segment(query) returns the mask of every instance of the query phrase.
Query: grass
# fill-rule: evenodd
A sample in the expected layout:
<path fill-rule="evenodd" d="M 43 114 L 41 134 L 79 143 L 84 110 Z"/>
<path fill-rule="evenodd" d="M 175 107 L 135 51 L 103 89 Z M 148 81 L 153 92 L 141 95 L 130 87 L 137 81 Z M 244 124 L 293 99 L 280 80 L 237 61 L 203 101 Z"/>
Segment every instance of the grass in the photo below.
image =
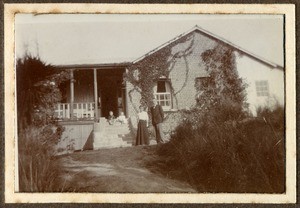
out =
<path fill-rule="evenodd" d="M 156 148 L 157 154 L 143 156 L 138 161 L 142 163 L 147 162 L 147 168 L 153 172 L 159 172 L 165 176 L 186 181 L 199 192 L 254 193 L 283 193 L 285 189 L 285 140 L 284 109 L 279 106 L 274 109 L 258 109 L 258 117 L 242 117 L 238 115 L 229 119 L 224 109 L 211 113 L 202 115 L 194 111 L 187 113 L 186 117 L 173 133 L 169 142 Z M 18 137 L 19 141 L 19 166 L 20 192 L 44 192 L 79 191 L 65 186 L 66 180 L 58 184 L 62 169 L 58 157 L 54 157 L 53 145 L 60 137 L 61 131 L 55 131 L 48 126 L 43 128 L 31 127 L 21 131 Z M 107 154 L 107 163 L 113 163 L 111 154 Z M 129 148 L 127 154 L 137 154 Z M 79 160 L 85 160 L 90 157 L 84 157 Z M 93 154 L 88 152 L 84 155 Z M 97 161 L 97 157 L 92 157 Z M 126 165 L 129 160 L 122 165 Z"/>
<path fill-rule="evenodd" d="M 54 130 L 49 125 L 42 128 L 31 126 L 20 132 L 18 137 L 19 147 L 19 186 L 20 192 L 47 192 L 52 191 L 57 177 L 59 173 L 60 165 L 57 161 L 54 156 L 54 145 L 60 137 L 61 133 L 59 129 Z"/>
<path fill-rule="evenodd" d="M 158 149 L 158 153 L 161 159 L 155 163 L 160 165 L 159 169 L 171 177 L 187 181 L 196 189 L 200 192 L 225 192 L 240 193 L 244 192 L 251 193 L 281 193 L 285 191 L 285 163 L 284 159 L 285 155 L 284 136 L 284 109 L 279 106 L 274 110 L 262 109 L 258 112 L 258 118 L 252 118 L 250 117 L 239 120 L 227 120 L 223 117 L 224 113 L 207 114 L 202 116 L 192 116 L 199 120 L 195 126 L 195 118 L 183 121 L 177 128 L 171 137 L 171 141 Z"/>

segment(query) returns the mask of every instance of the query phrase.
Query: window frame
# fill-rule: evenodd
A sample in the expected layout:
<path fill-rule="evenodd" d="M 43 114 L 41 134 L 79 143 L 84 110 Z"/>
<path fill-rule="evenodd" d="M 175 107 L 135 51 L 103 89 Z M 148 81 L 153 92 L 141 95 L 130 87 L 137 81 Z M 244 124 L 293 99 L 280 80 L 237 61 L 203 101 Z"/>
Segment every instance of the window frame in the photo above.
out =
<path fill-rule="evenodd" d="M 269 97 L 270 95 L 269 84 L 268 80 L 256 80 L 255 82 L 256 96 L 259 97 Z"/>
<path fill-rule="evenodd" d="M 159 105 L 161 105 L 163 110 L 165 111 L 169 111 L 172 110 L 173 106 L 173 100 L 171 91 L 171 83 L 170 79 L 162 78 L 164 79 L 161 79 L 157 80 L 156 85 L 156 91 L 154 93 L 156 99 Z M 165 86 L 166 92 L 157 92 L 157 90 L 158 82 L 163 82 L 165 83 Z M 169 104 L 170 105 L 166 105 L 167 101 Z M 169 93 L 167 89 L 169 89 L 170 89 L 170 91 Z M 167 83 L 169 86 L 169 88 L 166 85 Z M 161 97 L 162 96 L 164 97 Z"/>

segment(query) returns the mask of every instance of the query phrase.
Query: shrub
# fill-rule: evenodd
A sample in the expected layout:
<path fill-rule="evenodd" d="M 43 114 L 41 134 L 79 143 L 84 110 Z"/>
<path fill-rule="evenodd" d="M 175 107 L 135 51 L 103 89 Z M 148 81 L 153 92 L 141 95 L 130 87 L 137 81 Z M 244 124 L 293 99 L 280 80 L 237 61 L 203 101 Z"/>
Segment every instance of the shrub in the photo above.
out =
<path fill-rule="evenodd" d="M 61 100 L 61 95 L 59 85 L 69 79 L 67 71 L 59 71 L 54 67 L 45 63 L 38 58 L 27 55 L 26 57 L 17 60 L 16 68 L 17 76 L 17 107 L 18 133 L 19 185 L 19 191 L 24 192 L 51 191 L 52 185 L 57 173 L 59 166 L 53 158 L 55 146 L 59 140 L 63 130 L 56 122 L 53 116 L 54 112 L 55 104 Z"/>
<path fill-rule="evenodd" d="M 204 79 L 199 80 L 196 84 L 197 96 L 197 102 L 198 106 L 209 110 L 217 106 L 221 106 L 230 102 L 235 108 L 235 112 L 239 112 L 248 107 L 248 104 L 246 102 L 246 90 L 247 84 L 239 77 L 236 65 L 236 59 L 234 51 L 232 48 L 228 48 L 221 44 L 219 44 L 212 49 L 206 50 L 201 54 L 201 58 L 204 64 L 206 72 L 210 75 Z"/>
<path fill-rule="evenodd" d="M 257 117 L 260 118 L 261 118 L 270 125 L 270 127 L 274 128 L 274 130 L 284 131 L 285 125 L 284 120 L 284 116 L 285 116 L 283 107 L 281 106 L 278 103 L 271 109 L 267 107 L 259 107 L 257 110 Z"/>
<path fill-rule="evenodd" d="M 272 193 L 284 193 L 284 131 L 283 108 L 278 108 L 268 112 L 268 116 L 255 118 L 245 118 L 239 114 L 233 119 L 227 119 L 225 115 L 233 109 L 223 108 L 223 110 L 202 114 L 195 109 L 190 112 L 184 112 L 186 118 L 176 129 L 171 137 L 171 141 L 158 149 L 158 153 L 163 163 L 163 169 L 171 176 L 186 180 L 200 192 L 231 192 Z"/>
<path fill-rule="evenodd" d="M 47 126 L 37 128 L 33 126 L 28 127 L 20 132 L 18 139 L 19 153 L 19 181 L 20 186 L 19 188 L 20 192 L 42 192 L 49 191 L 53 190 L 54 180 L 56 179 L 58 172 L 58 167 L 59 167 L 54 158 L 55 152 L 54 147 L 60 139 L 63 130 L 61 127 L 51 126 L 47 125 Z"/>
<path fill-rule="evenodd" d="M 28 126 L 33 125 L 40 126 L 53 123 L 53 119 L 55 104 L 61 101 L 61 93 L 59 87 L 61 83 L 69 79 L 69 74 L 65 71 L 62 70 L 58 71 L 54 66 L 46 64 L 37 57 L 27 56 L 22 59 L 18 59 L 16 64 L 17 80 L 17 92 L 18 130 L 24 129 Z"/>
<path fill-rule="evenodd" d="M 157 149 L 160 157 L 162 168 L 170 176 L 186 180 L 200 192 L 225 192 L 280 193 L 284 192 L 284 113 L 283 108 L 279 106 L 274 109 L 259 109 L 257 119 L 246 114 L 248 104 L 245 101 L 246 94 L 245 90 L 246 86 L 239 77 L 237 72 L 234 51 L 218 44 L 215 48 L 205 51 L 201 56 L 209 76 L 196 82 L 197 96 L 197 105 L 191 110 L 182 112 L 183 120 L 173 133 L 170 142 Z"/>

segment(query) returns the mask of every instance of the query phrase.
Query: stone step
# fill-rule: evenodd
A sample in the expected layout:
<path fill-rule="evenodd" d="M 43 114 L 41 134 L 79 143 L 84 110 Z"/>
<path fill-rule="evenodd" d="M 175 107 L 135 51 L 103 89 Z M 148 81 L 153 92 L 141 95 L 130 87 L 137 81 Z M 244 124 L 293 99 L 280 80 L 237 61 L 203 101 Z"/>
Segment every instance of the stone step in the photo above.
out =
<path fill-rule="evenodd" d="M 126 139 L 132 139 L 132 136 L 130 135 L 125 135 L 109 134 L 100 135 L 98 136 L 97 134 L 93 134 L 96 136 L 94 136 L 94 140 L 103 140 L 104 138 L 111 139 L 119 139 L 117 138 Z"/>
<path fill-rule="evenodd" d="M 132 141 L 125 141 L 121 140 L 123 141 L 98 141 L 93 143 L 94 147 L 105 146 L 110 145 L 114 146 L 123 145 L 131 144 L 134 142 Z"/>
<path fill-rule="evenodd" d="M 125 130 L 130 131 L 130 129 L 128 128 L 105 128 L 105 130 L 111 130 L 120 131 L 121 129 L 121 131 Z"/>
<path fill-rule="evenodd" d="M 121 137 L 123 141 L 132 141 L 135 140 L 131 137 Z"/>
<path fill-rule="evenodd" d="M 111 148 L 132 146 L 133 144 L 133 139 L 128 124 L 124 124 L 116 123 L 113 125 L 109 125 L 107 121 L 101 123 L 101 127 L 99 123 L 96 127 L 98 129 L 100 126 L 103 130 L 101 132 L 95 131 L 94 134 L 94 139 L 93 148 L 96 149 Z"/>
<path fill-rule="evenodd" d="M 105 130 L 129 130 L 129 127 L 114 127 L 108 126 L 110 127 L 105 127 Z"/>
<path fill-rule="evenodd" d="M 122 124 L 118 122 L 111 125 L 107 122 L 103 123 L 107 126 L 128 126 L 128 122 L 127 124 Z"/>
<path fill-rule="evenodd" d="M 129 143 L 125 142 L 114 142 L 116 143 L 110 142 L 105 142 L 101 143 L 94 143 L 94 148 L 102 147 L 107 146 L 120 146 L 129 145 Z"/>
<path fill-rule="evenodd" d="M 115 124 L 111 125 L 107 123 L 103 123 L 104 126 L 107 127 L 127 127 L 130 125 L 126 124 Z"/>
<path fill-rule="evenodd" d="M 105 128 L 105 131 L 130 131 L 130 129 L 128 128 Z"/>
<path fill-rule="evenodd" d="M 95 146 L 94 149 L 95 150 L 101 149 L 112 148 L 127 147 L 133 146 L 130 144 L 123 144 L 121 145 L 109 145 Z"/>
<path fill-rule="evenodd" d="M 115 133 L 122 132 L 130 132 L 130 130 L 128 129 L 106 129 L 103 131 L 107 132 L 111 132 Z"/>
<path fill-rule="evenodd" d="M 108 145 L 108 146 L 94 147 L 94 150 L 109 149 L 116 148 L 129 147 L 133 145 L 128 144 L 127 145 L 113 146 Z"/>
<path fill-rule="evenodd" d="M 103 141 L 123 141 L 122 138 L 121 138 L 117 136 L 103 136 L 105 137 L 98 138 L 94 138 L 94 142 Z"/>
<path fill-rule="evenodd" d="M 130 139 L 134 138 L 130 135 L 118 135 L 118 137 L 121 137 L 123 139 Z"/>
<path fill-rule="evenodd" d="M 130 137 L 131 137 L 131 134 L 124 134 L 120 133 L 122 134 L 109 133 L 105 133 L 104 135 L 110 136 L 123 137 L 127 137 L 125 136 Z"/>
<path fill-rule="evenodd" d="M 133 144 L 129 143 L 102 143 L 98 144 L 94 144 L 94 148 L 109 147 L 107 146 L 115 147 L 126 146 L 130 146 Z"/>
<path fill-rule="evenodd" d="M 121 133 L 115 134 L 117 133 L 106 133 L 103 135 L 112 136 L 124 137 L 128 136 L 128 137 L 132 135 L 128 133 L 127 134 L 125 133 L 126 134 Z"/>
<path fill-rule="evenodd" d="M 116 133 L 121 132 L 130 132 L 130 130 L 128 129 L 106 129 L 103 131 L 108 132 Z"/>
<path fill-rule="evenodd" d="M 119 135 L 102 135 L 102 137 L 97 137 L 97 134 L 95 134 L 94 142 L 93 145 L 95 150 L 95 148 L 110 147 L 116 147 L 121 146 L 128 145 L 128 142 L 123 140 L 122 137 L 117 136 Z"/>
<path fill-rule="evenodd" d="M 99 140 L 101 139 L 97 140 L 94 140 L 94 144 L 105 144 L 103 143 L 111 144 L 109 143 L 113 144 L 117 144 L 119 143 L 121 144 L 125 142 L 126 143 L 128 142 L 126 141 L 125 141 L 121 138 L 102 138 L 104 139 Z"/>

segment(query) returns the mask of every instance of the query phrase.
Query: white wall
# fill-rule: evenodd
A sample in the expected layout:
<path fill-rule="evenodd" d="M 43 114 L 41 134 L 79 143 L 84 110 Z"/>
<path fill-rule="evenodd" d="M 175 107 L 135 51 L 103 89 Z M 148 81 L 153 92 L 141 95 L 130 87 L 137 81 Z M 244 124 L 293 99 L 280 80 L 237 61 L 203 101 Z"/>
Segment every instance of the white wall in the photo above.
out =
<path fill-rule="evenodd" d="M 284 105 L 284 70 L 270 67 L 251 58 L 246 55 L 241 56 L 237 55 L 236 58 L 239 75 L 248 85 L 247 90 L 247 101 L 250 105 L 250 111 L 256 116 L 256 108 L 259 106 L 268 106 L 272 107 L 277 100 L 281 105 Z M 265 97 L 257 97 L 256 90 L 255 81 L 259 81 L 261 80 L 268 80 L 269 88 L 269 97 L 263 96 Z"/>
<path fill-rule="evenodd" d="M 196 90 L 195 86 L 196 78 L 199 77 L 207 76 L 204 63 L 202 62 L 201 55 L 204 51 L 214 48 L 216 46 L 217 42 L 202 34 L 197 32 L 194 32 L 189 41 L 189 39 L 172 47 L 172 55 L 179 52 L 183 52 L 189 54 L 184 57 L 177 58 L 175 63 L 170 73 L 169 77 L 171 80 L 174 91 L 176 95 L 173 95 L 173 108 L 180 109 L 191 108 L 196 105 Z M 194 40 L 192 48 L 190 49 L 191 53 L 187 52 L 186 50 Z"/>

